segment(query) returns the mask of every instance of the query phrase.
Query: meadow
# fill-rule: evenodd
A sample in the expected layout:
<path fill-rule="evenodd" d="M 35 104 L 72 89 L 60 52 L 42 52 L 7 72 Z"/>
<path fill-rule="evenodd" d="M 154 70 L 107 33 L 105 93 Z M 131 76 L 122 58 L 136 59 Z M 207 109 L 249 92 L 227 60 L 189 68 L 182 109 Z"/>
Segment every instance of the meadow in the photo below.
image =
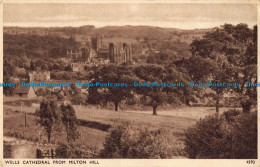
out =
<path fill-rule="evenodd" d="M 172 138 L 172 145 L 179 145 L 180 149 L 183 149 L 183 140 L 185 136 L 185 133 L 189 126 L 191 126 L 195 124 L 197 120 L 211 114 L 215 113 L 215 107 L 179 107 L 172 109 L 165 109 L 159 106 L 158 115 L 156 116 L 152 115 L 151 108 L 136 109 L 124 110 L 123 107 L 120 111 L 116 112 L 109 108 L 102 108 L 95 106 L 85 106 L 73 105 L 79 122 L 78 130 L 80 135 L 74 142 L 78 146 L 91 149 L 97 151 L 101 150 L 103 148 L 103 144 L 110 128 L 116 123 L 123 122 L 128 122 L 132 125 L 149 129 L 150 130 L 159 130 L 157 129 L 166 130 L 170 134 L 169 138 Z M 47 135 L 42 127 L 36 124 L 36 117 L 34 114 L 35 110 L 39 108 L 38 104 L 30 105 L 23 105 L 27 102 L 23 102 L 21 107 L 20 101 L 12 101 L 12 103 L 7 99 L 5 99 L 4 112 L 4 136 L 12 137 L 21 140 L 25 140 L 37 143 L 47 143 Z M 60 143 L 67 143 L 65 130 L 58 126 L 55 129 L 52 135 L 51 142 L 54 146 Z M 221 108 L 220 113 L 226 111 L 231 108 Z M 25 124 L 25 115 L 26 117 L 26 127 Z M 177 152 L 175 156 L 179 157 Z"/>

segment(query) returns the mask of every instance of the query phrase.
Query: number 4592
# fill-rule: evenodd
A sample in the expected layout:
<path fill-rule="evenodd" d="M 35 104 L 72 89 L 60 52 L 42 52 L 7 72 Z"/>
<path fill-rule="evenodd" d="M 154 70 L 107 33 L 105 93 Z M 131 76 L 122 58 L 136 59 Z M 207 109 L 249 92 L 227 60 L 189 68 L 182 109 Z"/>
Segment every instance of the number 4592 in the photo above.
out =
<path fill-rule="evenodd" d="M 255 164 L 255 160 L 247 160 L 246 163 L 251 164 Z"/>

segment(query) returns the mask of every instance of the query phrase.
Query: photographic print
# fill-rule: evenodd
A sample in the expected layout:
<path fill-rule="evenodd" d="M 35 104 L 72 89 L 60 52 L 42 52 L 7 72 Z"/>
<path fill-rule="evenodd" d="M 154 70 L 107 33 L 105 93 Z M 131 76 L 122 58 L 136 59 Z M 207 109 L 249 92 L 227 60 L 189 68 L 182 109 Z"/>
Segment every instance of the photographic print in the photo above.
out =
<path fill-rule="evenodd" d="M 3 79 L 0 85 L 3 89 L 3 166 L 36 165 L 50 166 L 55 165 L 99 165 L 107 160 L 119 159 L 130 164 L 134 160 L 166 159 L 171 160 L 181 159 L 188 163 L 198 159 L 243 160 L 241 165 L 258 165 L 257 90 L 260 85 L 257 80 L 258 1 L 238 3 L 226 3 L 168 1 L 100 2 L 47 2 L 42 3 L 24 2 L 19 3 L 3 1 Z"/>

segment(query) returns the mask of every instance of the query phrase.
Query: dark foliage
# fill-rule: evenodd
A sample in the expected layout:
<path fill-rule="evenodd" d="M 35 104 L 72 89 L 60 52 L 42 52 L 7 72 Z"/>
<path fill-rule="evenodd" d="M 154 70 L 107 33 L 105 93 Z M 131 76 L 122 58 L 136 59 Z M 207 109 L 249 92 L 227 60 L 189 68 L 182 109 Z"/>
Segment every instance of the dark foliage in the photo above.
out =
<path fill-rule="evenodd" d="M 79 125 L 81 126 L 85 126 L 91 128 L 97 129 L 100 130 L 105 131 L 107 132 L 111 126 L 111 125 L 98 122 L 94 121 L 90 121 L 78 119 Z"/>
<path fill-rule="evenodd" d="M 90 148 L 85 148 L 84 146 L 80 147 L 77 146 L 72 144 L 64 144 L 60 143 L 58 147 L 57 147 L 55 151 L 56 151 L 56 157 L 59 158 L 70 158 L 68 159 L 77 158 L 95 158 L 96 156 L 95 150 L 94 150 Z"/>
<path fill-rule="evenodd" d="M 244 113 L 234 110 L 225 113 L 221 115 L 215 114 L 217 115 L 208 116 L 204 118 L 199 120 L 193 127 L 190 127 L 186 133 L 186 137 L 185 142 L 187 155 L 191 158 L 216 159 L 220 158 L 235 159 L 252 159 L 257 158 L 257 115 L 255 112 L 249 113 Z"/>
<path fill-rule="evenodd" d="M 142 128 L 137 128 L 132 126 L 128 123 L 120 123 L 115 125 L 110 131 L 109 134 L 106 138 L 104 145 L 104 149 L 100 153 L 100 157 L 105 158 L 137 158 L 141 159 L 146 158 L 169 158 L 172 154 L 172 150 L 168 147 L 169 145 L 166 134 L 166 132 L 162 130 L 150 131 L 146 129 Z"/>

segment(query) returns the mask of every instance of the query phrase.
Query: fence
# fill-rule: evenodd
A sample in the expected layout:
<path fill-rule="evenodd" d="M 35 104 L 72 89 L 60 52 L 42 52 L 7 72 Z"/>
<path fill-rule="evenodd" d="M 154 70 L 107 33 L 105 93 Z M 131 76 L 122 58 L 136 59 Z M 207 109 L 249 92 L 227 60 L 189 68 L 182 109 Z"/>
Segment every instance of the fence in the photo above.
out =
<path fill-rule="evenodd" d="M 36 158 L 45 158 L 52 159 L 56 158 L 56 154 L 55 150 L 51 149 L 42 150 L 42 149 L 37 148 L 36 151 Z"/>

